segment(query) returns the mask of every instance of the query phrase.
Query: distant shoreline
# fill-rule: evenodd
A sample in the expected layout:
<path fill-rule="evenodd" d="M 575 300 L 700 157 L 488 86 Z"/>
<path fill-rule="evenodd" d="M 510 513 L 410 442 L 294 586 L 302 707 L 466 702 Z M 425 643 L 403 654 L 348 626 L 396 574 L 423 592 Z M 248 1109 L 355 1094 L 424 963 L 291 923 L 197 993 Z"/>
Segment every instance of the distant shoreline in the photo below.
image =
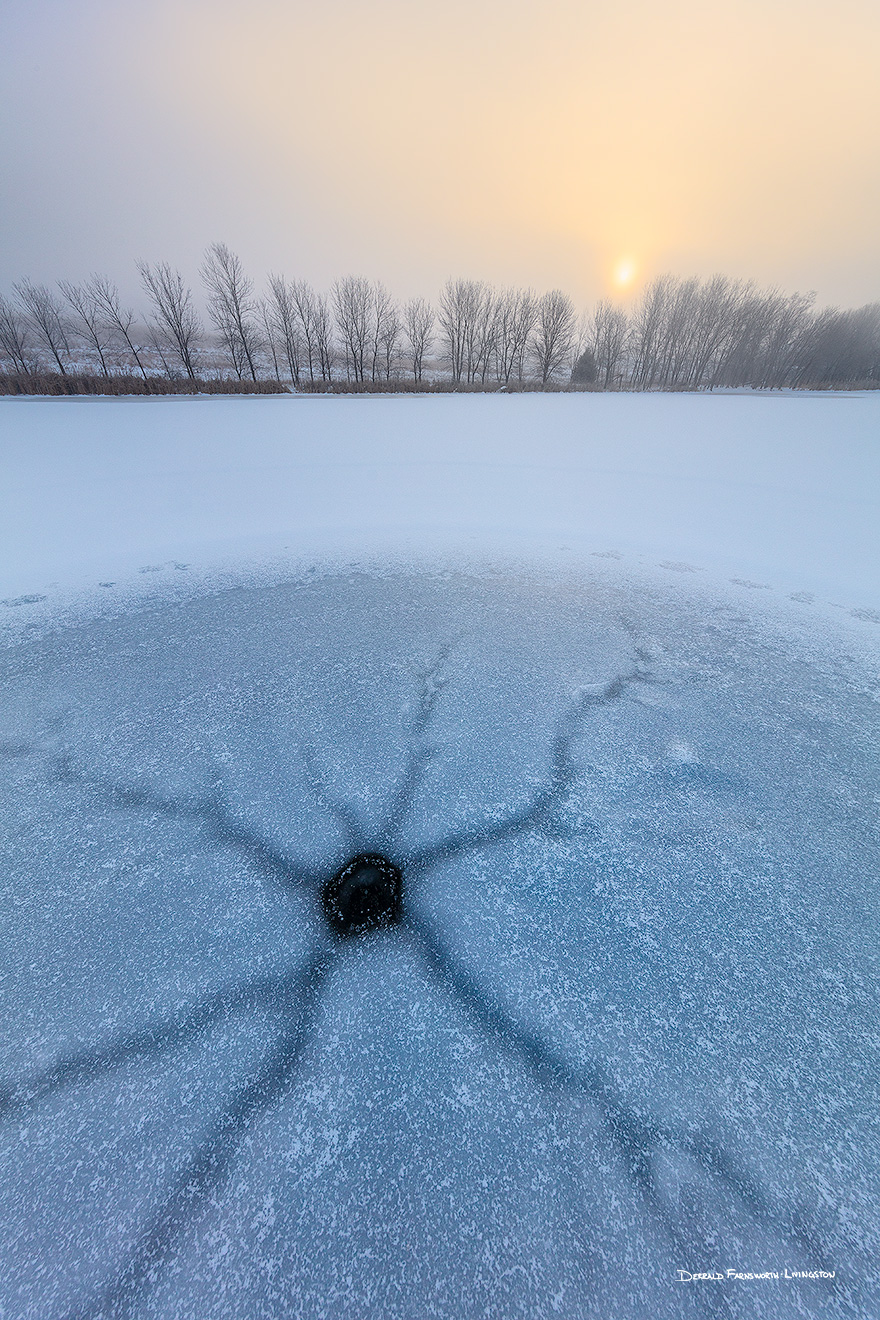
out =
<path fill-rule="evenodd" d="M 829 384 L 809 384 L 781 387 L 656 387 L 648 389 L 626 386 L 604 388 L 596 385 L 526 382 L 499 383 L 495 382 L 467 383 L 448 380 L 321 381 L 294 383 L 276 380 L 241 381 L 234 379 L 204 378 L 169 379 L 164 377 L 113 376 L 105 377 L 88 373 L 41 373 L 32 375 L 0 374 L 0 396 L 58 397 L 220 397 L 224 396 L 247 397 L 294 395 L 393 395 L 426 396 L 454 394 L 681 394 L 738 394 L 763 396 L 815 392 L 836 394 L 880 389 L 880 380 L 871 380 Z"/>

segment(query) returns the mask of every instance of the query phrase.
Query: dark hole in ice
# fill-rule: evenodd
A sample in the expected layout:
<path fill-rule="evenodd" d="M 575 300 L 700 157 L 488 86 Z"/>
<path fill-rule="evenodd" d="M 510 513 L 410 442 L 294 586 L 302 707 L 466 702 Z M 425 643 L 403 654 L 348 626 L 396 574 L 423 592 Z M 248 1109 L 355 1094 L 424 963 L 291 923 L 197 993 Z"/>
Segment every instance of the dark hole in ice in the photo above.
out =
<path fill-rule="evenodd" d="M 351 936 L 370 930 L 384 929 L 400 923 L 402 913 L 402 874 L 398 867 L 381 854 L 363 853 L 355 856 L 325 884 L 322 894 L 323 909 L 328 922 L 336 933 L 343 936 Z"/>

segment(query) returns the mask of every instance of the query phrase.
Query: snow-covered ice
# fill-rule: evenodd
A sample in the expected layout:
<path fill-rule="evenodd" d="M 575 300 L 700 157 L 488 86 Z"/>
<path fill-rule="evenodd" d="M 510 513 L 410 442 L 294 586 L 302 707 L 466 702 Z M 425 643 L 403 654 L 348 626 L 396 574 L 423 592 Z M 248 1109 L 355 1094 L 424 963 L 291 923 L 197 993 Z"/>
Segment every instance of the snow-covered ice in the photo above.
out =
<path fill-rule="evenodd" d="M 876 1314 L 877 1137 L 878 611 L 877 492 L 880 398 L 562 398 L 11 401 L 0 406 L 5 501 L 0 728 L 3 833 L 0 1079 L 0 1316 L 7 1317 L 526 1317 L 867 1317 Z M 350 856 L 368 851 L 394 859 L 405 876 L 404 922 L 354 939 L 333 939 L 320 912 L 320 887 Z M 680 1280 L 685 1271 L 779 1274 L 778 1279 Z"/>
<path fill-rule="evenodd" d="M 877 492 L 880 487 L 880 392 L 857 395 L 576 395 L 400 397 L 323 397 L 0 400 L 2 483 L 0 490 L 0 599 L 12 600 L 90 586 L 140 575 L 151 585 L 168 576 L 179 592 L 183 576 L 205 566 L 273 558 L 310 562 L 402 553 L 407 561 L 453 549 L 473 555 L 618 553 L 669 566 L 663 572 L 703 572 L 771 588 L 778 596 L 802 591 L 851 609 L 880 611 L 880 546 L 877 534 Z"/>

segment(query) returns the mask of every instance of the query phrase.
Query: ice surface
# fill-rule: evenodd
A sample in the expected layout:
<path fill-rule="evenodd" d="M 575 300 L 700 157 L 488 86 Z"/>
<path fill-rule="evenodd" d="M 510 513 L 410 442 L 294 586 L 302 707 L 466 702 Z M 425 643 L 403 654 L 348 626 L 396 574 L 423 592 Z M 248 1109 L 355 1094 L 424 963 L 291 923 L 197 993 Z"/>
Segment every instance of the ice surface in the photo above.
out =
<path fill-rule="evenodd" d="M 671 585 L 664 590 L 600 566 L 593 575 L 336 574 L 214 594 L 64 629 L 8 649 L 3 660 L 3 901 L 2 1316 L 307 1317 L 868 1316 L 876 1311 L 876 1124 L 878 703 L 858 664 Z M 335 943 L 322 920 L 316 888 L 355 851 L 388 854 L 404 871 L 407 919 L 394 930 Z M 835 1280 L 678 1283 L 676 1271 L 833 1269 Z"/>
<path fill-rule="evenodd" d="M 880 1313 L 877 1272 L 878 698 L 878 395 L 816 398 L 569 396 L 541 398 L 0 401 L 0 621 L 7 645 L 0 655 L 0 1162 L 0 1318 L 19 1320 L 106 1316 L 194 1320 L 562 1317 L 566 1319 L 873 1317 Z M 404 872 L 404 921 L 390 930 L 337 941 L 321 915 L 322 884 L 361 851 L 386 855 Z M 835 1278 L 679 1282 L 677 1271 L 826 1271 Z"/>
<path fill-rule="evenodd" d="M 407 559 L 461 550 L 486 557 L 554 552 L 565 558 L 612 552 L 688 577 L 699 573 L 739 579 L 739 595 L 811 593 L 814 613 L 825 602 L 880 617 L 880 542 L 876 493 L 880 487 L 880 392 L 858 395 L 733 396 L 620 394 L 411 398 L 293 396 L 255 399 L 2 399 L 0 408 L 0 625 L 38 620 L 66 589 L 90 587 L 105 609 L 129 581 L 152 590 L 165 580 L 176 593 L 203 568 L 286 557 L 295 565 L 401 554 Z"/>

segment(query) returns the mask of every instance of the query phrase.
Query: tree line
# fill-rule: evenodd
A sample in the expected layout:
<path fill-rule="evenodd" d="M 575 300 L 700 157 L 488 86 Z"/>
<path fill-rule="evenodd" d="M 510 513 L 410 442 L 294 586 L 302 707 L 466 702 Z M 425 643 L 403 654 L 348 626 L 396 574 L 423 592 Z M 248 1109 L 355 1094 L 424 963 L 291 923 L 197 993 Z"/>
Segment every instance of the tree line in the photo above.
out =
<path fill-rule="evenodd" d="M 208 316 L 206 328 L 190 284 L 169 263 L 138 263 L 146 309 L 139 312 L 124 303 L 114 282 L 97 274 L 81 285 L 62 280 L 54 289 L 22 279 L 0 303 L 0 389 L 29 391 L 50 378 L 71 390 L 88 380 L 95 390 L 128 384 L 149 392 L 183 389 L 419 389 L 581 388 L 610 389 L 812 388 L 880 385 L 880 302 L 855 309 L 815 308 L 813 295 L 785 294 L 719 275 L 704 280 L 663 275 L 652 281 L 631 309 L 605 299 L 581 317 L 566 292 L 496 287 L 473 279 L 448 279 L 434 306 L 421 297 L 398 303 L 382 283 L 348 275 L 323 294 L 306 281 L 272 273 L 261 296 L 238 256 L 222 243 L 209 246 L 200 270 Z"/>

